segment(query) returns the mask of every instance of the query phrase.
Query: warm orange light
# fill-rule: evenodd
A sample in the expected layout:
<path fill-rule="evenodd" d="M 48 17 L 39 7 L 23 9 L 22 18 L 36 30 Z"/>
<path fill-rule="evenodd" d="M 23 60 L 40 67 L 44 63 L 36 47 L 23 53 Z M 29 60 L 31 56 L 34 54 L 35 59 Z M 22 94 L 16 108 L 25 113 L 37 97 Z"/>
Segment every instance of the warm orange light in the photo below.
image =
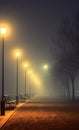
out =
<path fill-rule="evenodd" d="M 35 84 L 39 87 L 41 86 L 41 83 L 38 77 L 34 75 L 32 75 L 32 78 Z"/>
<path fill-rule="evenodd" d="M 0 33 L 3 35 L 5 35 L 7 32 L 7 28 L 3 27 L 0 29 Z"/>
<path fill-rule="evenodd" d="M 28 66 L 28 64 L 25 64 L 24 67 L 27 68 Z"/>
<path fill-rule="evenodd" d="M 32 70 L 29 70 L 29 74 L 32 74 Z"/>
<path fill-rule="evenodd" d="M 16 56 L 19 57 L 20 53 L 18 52 L 16 52 Z"/>
<path fill-rule="evenodd" d="M 9 23 L 8 25 L 6 21 L 6 23 L 2 22 L 1 24 L 0 22 L 0 37 L 6 37 L 10 35 L 13 31 L 11 33 L 11 29 Z M 13 29 L 12 28 L 12 30 L 13 30 Z"/>
<path fill-rule="evenodd" d="M 22 50 L 20 49 L 15 48 L 14 50 L 11 49 L 10 51 L 11 55 L 14 59 L 19 58 L 21 59 L 22 55 L 23 57 Z M 24 69 L 24 65 L 23 63 L 23 67 Z"/>

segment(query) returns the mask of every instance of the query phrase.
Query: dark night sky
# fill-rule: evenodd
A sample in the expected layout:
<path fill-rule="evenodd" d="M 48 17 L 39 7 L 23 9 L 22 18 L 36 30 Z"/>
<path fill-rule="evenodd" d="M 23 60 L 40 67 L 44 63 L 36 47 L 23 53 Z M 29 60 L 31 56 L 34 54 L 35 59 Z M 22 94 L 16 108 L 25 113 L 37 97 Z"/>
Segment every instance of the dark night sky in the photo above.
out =
<path fill-rule="evenodd" d="M 12 32 L 10 36 L 10 37 L 7 38 L 6 43 L 7 44 L 8 42 L 8 45 L 5 45 L 6 50 L 5 63 L 7 66 L 7 70 L 6 69 L 8 75 L 11 73 L 7 71 L 10 69 L 9 65 L 10 66 L 12 66 L 13 63 L 11 62 L 12 58 L 10 55 L 10 52 L 17 47 L 22 49 L 24 53 L 24 55 L 23 59 L 25 59 L 31 62 L 34 66 L 38 68 L 41 65 L 45 63 L 48 63 L 50 67 L 51 66 L 50 63 L 53 62 L 51 59 L 49 48 L 51 42 L 51 38 L 52 38 L 56 37 L 56 33 L 60 25 L 61 21 L 61 20 L 64 16 L 71 17 L 75 14 L 77 9 L 79 6 L 79 1 L 77 0 L 0 0 L 0 23 L 5 22 L 9 24 L 11 28 Z M 7 56 L 10 56 L 10 58 L 7 58 Z M 10 62 L 10 64 L 9 64 L 6 62 Z M 8 78 L 9 80 L 9 76 L 6 76 Z"/>
<path fill-rule="evenodd" d="M 53 37 L 58 28 L 60 24 L 61 18 L 65 15 L 71 16 L 76 10 L 78 5 L 79 5 L 79 2 L 74 0 L 65 1 L 65 0 L 44 0 L 6 0 L 2 0 L 2 2 L 0 2 L 0 21 L 7 21 L 7 23 L 11 23 L 10 24 L 13 28 L 12 27 L 14 33 L 15 34 L 11 36 L 13 40 L 13 41 L 10 42 L 16 42 L 17 46 L 18 46 L 19 43 L 20 45 L 23 49 L 24 47 L 27 54 L 31 59 L 32 61 L 32 58 L 36 60 L 39 58 L 42 63 L 42 60 L 48 61 L 49 56 L 48 52 L 48 48 L 51 36 Z M 34 57 L 31 56 L 35 55 L 34 56 Z M 41 49 L 41 54 L 40 52 Z"/>

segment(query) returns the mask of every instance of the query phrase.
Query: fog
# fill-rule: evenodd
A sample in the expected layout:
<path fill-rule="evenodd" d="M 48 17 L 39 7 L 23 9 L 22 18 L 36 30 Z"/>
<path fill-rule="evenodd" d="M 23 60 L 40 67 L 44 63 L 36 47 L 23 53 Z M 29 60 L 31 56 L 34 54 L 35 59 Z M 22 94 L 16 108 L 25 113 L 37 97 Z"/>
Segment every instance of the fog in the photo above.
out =
<path fill-rule="evenodd" d="M 26 91 L 27 95 L 30 93 L 29 90 L 31 86 L 32 96 L 36 96 L 43 97 L 41 96 L 56 98 L 69 98 L 68 95 L 71 98 L 78 97 L 79 95 L 79 81 L 79 75 L 78 71 L 79 67 L 79 60 L 78 62 L 79 56 L 79 52 L 78 47 L 79 49 L 78 40 L 79 40 L 78 31 L 75 27 L 79 27 L 78 22 L 79 24 L 79 20 L 77 17 L 78 10 L 79 6 L 79 2 L 77 1 L 65 1 L 61 0 L 59 3 L 59 1 L 41 2 L 42 1 L 32 3 L 30 2 L 18 2 L 20 3 L 14 2 L 9 0 L 9 3 L 3 2 L 1 2 L 0 7 L 0 26 L 3 22 L 4 23 L 11 29 L 7 30 L 10 31 L 8 36 L 4 39 L 4 78 L 5 76 L 4 85 L 4 90 L 5 94 L 15 98 L 16 94 L 17 80 L 16 73 L 17 75 L 16 65 L 17 63 L 15 54 L 16 50 L 20 50 L 21 55 L 20 56 L 18 60 L 18 88 L 19 92 L 18 93 L 24 96 L 25 92 L 25 71 L 22 65 L 25 61 L 30 63 L 30 65 L 29 69 L 33 69 L 33 74 L 36 75 L 37 79 L 33 81 L 31 81 L 28 77 L 27 75 L 26 80 Z M 0 37 L 0 98 L 2 94 L 2 41 L 2 37 Z M 44 71 L 43 65 L 44 65 L 47 64 L 49 69 L 45 70 Z M 65 36 L 70 36 L 68 37 Z"/>

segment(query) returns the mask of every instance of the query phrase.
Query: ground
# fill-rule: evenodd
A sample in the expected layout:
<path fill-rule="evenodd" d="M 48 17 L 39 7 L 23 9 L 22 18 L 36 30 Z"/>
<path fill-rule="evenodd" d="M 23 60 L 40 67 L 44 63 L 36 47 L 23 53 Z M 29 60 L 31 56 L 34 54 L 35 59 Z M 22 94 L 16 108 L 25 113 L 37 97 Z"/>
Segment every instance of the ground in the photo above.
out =
<path fill-rule="evenodd" d="M 71 129 L 75 130 L 79 130 L 79 104 L 75 103 L 58 103 L 46 101 L 45 102 L 41 100 L 32 100 L 27 103 L 27 102 L 17 109 L 17 110 L 10 118 L 6 123 L 1 129 L 2 130 L 54 130 L 52 129 L 57 130 L 71 130 Z"/>

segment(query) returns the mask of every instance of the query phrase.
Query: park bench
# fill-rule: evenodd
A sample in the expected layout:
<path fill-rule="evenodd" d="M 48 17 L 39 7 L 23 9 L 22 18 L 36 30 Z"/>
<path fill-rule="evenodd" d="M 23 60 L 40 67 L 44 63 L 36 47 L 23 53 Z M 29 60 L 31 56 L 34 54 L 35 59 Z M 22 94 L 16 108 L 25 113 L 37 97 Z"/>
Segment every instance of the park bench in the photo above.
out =
<path fill-rule="evenodd" d="M 16 106 L 16 100 L 11 100 L 6 103 L 6 107 L 11 107 L 9 108 L 14 107 Z"/>
<path fill-rule="evenodd" d="M 16 107 L 16 100 L 11 100 L 11 97 L 7 95 L 3 97 L 5 97 L 5 109 L 10 109 Z"/>

